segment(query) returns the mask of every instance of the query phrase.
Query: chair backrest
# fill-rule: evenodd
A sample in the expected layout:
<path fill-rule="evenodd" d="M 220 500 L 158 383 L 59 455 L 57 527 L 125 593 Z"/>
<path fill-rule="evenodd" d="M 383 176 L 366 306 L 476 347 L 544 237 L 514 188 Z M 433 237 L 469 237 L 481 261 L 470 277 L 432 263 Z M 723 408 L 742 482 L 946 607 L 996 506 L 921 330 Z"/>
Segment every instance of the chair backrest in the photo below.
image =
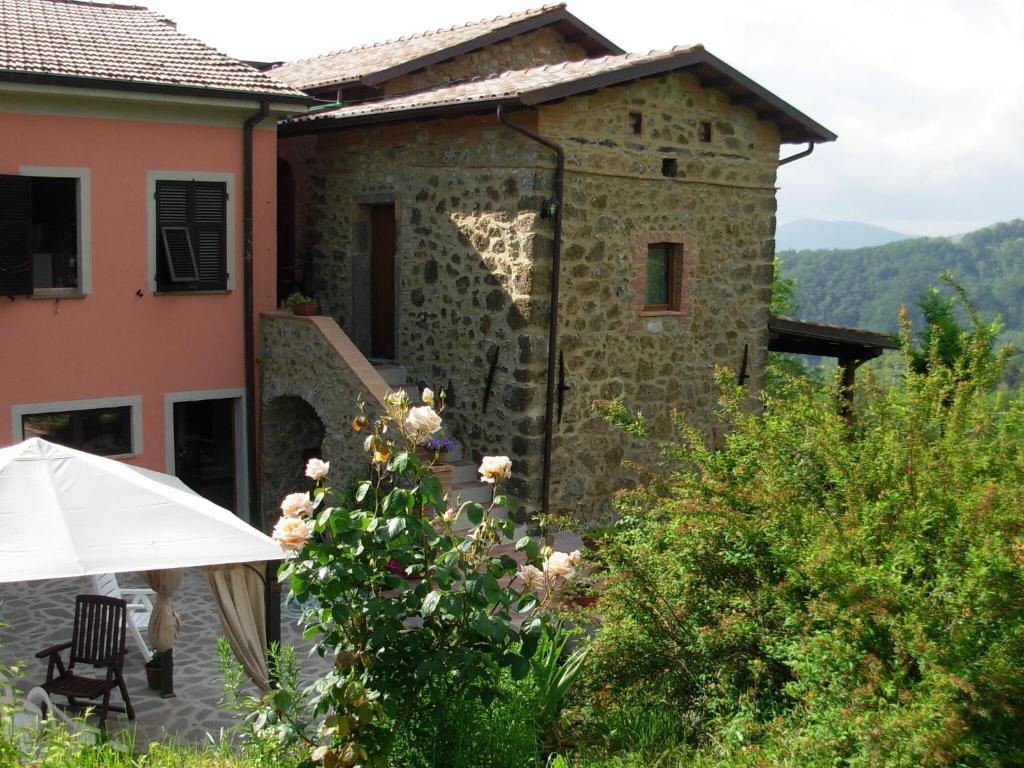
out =
<path fill-rule="evenodd" d="M 73 629 L 72 644 L 70 651 L 70 666 L 79 661 L 92 664 L 99 663 L 125 652 L 127 607 L 126 600 L 98 595 L 83 594 L 77 596 Z"/>
<path fill-rule="evenodd" d="M 115 598 L 122 598 L 120 587 L 115 574 L 111 573 L 97 574 L 92 576 L 93 587 L 96 594 Z"/>

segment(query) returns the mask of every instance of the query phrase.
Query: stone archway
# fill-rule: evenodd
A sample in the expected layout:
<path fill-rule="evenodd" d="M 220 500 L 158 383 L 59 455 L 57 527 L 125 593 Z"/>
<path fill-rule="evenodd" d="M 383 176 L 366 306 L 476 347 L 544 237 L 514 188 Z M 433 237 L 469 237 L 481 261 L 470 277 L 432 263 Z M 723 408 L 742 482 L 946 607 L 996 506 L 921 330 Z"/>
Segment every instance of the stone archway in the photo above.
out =
<path fill-rule="evenodd" d="M 313 484 L 304 475 L 304 467 L 309 458 L 323 456 L 323 445 L 326 434 L 325 426 L 312 405 L 302 398 L 294 395 L 283 395 L 271 399 L 263 405 L 262 422 L 261 428 L 263 511 L 265 530 L 278 518 L 280 500 L 289 493 L 311 489 Z"/>

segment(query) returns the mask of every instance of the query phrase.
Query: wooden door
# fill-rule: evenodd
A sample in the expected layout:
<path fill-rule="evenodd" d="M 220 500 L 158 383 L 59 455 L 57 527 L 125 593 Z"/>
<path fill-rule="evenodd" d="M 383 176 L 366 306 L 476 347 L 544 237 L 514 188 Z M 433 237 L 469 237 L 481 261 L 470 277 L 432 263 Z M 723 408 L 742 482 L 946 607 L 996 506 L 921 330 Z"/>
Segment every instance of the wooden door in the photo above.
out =
<path fill-rule="evenodd" d="M 371 317 L 371 357 L 381 359 L 394 359 L 396 351 L 395 337 L 396 327 L 396 225 L 394 204 L 371 205 L 371 223 L 370 283 L 371 291 L 370 311 Z"/>

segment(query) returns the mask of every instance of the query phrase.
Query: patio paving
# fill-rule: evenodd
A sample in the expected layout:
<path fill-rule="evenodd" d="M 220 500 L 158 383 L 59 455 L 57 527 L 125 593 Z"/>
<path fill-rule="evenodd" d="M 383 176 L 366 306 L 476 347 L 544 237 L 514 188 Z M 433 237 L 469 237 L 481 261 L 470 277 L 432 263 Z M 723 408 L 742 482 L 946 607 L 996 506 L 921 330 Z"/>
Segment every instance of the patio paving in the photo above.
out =
<path fill-rule="evenodd" d="M 134 727 L 137 749 L 144 749 L 152 739 L 195 744 L 206 742 L 208 733 L 216 739 L 221 729 L 232 727 L 234 714 L 217 705 L 223 693 L 223 679 L 218 665 L 216 645 L 221 629 L 214 602 L 198 568 L 185 569 L 182 583 L 174 598 L 175 611 L 181 616 L 182 625 L 174 653 L 175 699 L 162 699 L 158 691 L 149 691 L 146 682 L 143 657 L 129 635 L 125 677 L 137 719 L 129 722 L 124 714 L 113 713 L 107 718 L 111 734 Z M 89 578 L 0 584 L 0 661 L 8 665 L 18 662 L 23 667 L 19 687 L 24 691 L 45 681 L 46 659 L 35 659 L 36 651 L 71 639 L 75 595 L 92 591 Z M 297 623 L 282 611 L 282 642 L 294 646 L 306 680 L 330 668 L 330 662 L 315 655 L 308 657 L 311 642 L 303 640 Z M 121 587 L 146 586 L 136 574 L 118 574 Z"/>

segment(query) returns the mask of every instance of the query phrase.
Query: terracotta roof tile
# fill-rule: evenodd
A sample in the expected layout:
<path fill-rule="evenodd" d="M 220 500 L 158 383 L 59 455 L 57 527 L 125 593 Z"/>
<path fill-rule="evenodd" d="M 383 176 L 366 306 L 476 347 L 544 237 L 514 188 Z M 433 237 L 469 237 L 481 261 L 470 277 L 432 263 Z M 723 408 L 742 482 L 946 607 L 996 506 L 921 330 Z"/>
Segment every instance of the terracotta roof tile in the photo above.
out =
<path fill-rule="evenodd" d="M 293 98 L 304 94 L 178 31 L 174 22 L 141 6 L 73 0 L 0 0 L 0 73 L 47 75 L 231 91 Z"/>
<path fill-rule="evenodd" d="M 565 3 L 559 3 L 495 18 L 427 32 L 369 45 L 343 50 L 284 64 L 271 70 L 274 77 L 297 88 L 309 90 L 321 86 L 357 81 L 362 77 L 448 49 L 509 26 L 557 11 L 565 10 Z"/>
<path fill-rule="evenodd" d="M 328 118 L 342 120 L 362 116 L 377 115 L 450 105 L 497 101 L 517 97 L 554 86 L 662 60 L 686 52 L 703 50 L 699 45 L 641 54 L 629 54 L 553 64 L 522 70 L 505 72 L 498 75 L 443 85 L 432 89 L 349 105 L 338 108 L 321 110 L 296 119 L 300 121 L 314 121 Z"/>
<path fill-rule="evenodd" d="M 319 109 L 287 121 L 281 130 L 291 134 L 427 116 L 439 112 L 469 112 L 491 108 L 498 104 L 529 107 L 609 86 L 683 69 L 693 72 L 701 79 L 711 80 L 714 87 L 753 110 L 762 119 L 777 123 L 783 143 L 834 141 L 836 135 L 696 44 L 642 54 L 625 54 L 552 64 L 444 85 L 412 93 Z"/>

